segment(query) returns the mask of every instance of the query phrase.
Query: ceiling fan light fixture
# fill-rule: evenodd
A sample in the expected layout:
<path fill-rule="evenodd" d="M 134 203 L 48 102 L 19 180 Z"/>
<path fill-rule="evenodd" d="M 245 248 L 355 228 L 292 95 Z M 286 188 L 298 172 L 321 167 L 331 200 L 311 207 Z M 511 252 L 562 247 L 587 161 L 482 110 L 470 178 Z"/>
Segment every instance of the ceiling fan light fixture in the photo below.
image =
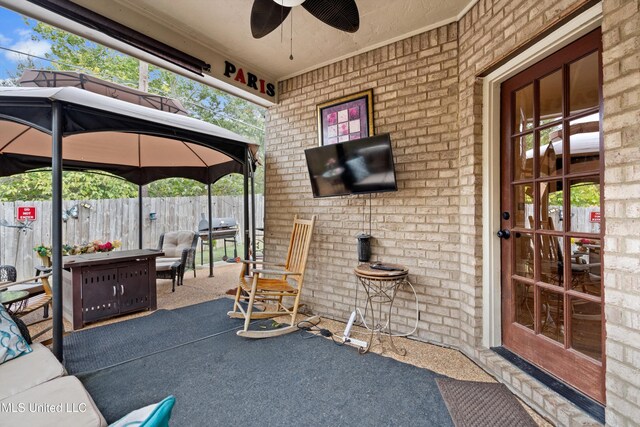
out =
<path fill-rule="evenodd" d="M 305 0 L 272 0 L 276 3 L 282 6 L 289 7 L 293 7 L 301 5 Z"/>

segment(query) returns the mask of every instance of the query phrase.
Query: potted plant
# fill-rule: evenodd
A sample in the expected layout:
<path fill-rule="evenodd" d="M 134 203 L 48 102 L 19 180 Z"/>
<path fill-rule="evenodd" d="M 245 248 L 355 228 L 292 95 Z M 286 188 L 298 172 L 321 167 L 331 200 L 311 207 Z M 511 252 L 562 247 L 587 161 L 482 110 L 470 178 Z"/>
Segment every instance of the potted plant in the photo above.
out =
<path fill-rule="evenodd" d="M 94 240 L 94 241 L 86 243 L 70 245 L 65 243 L 62 247 L 62 251 L 63 255 L 78 255 L 88 253 L 105 252 L 109 252 L 121 247 L 122 243 L 118 240 L 103 242 L 99 240 Z M 41 244 L 33 248 L 33 249 L 41 259 L 44 266 L 49 268 L 51 265 L 51 246 L 48 246 Z"/>
<path fill-rule="evenodd" d="M 51 267 L 51 248 L 50 246 L 46 246 L 43 244 L 41 244 L 33 248 L 33 249 L 38 255 L 41 260 L 43 266 L 47 267 Z"/>

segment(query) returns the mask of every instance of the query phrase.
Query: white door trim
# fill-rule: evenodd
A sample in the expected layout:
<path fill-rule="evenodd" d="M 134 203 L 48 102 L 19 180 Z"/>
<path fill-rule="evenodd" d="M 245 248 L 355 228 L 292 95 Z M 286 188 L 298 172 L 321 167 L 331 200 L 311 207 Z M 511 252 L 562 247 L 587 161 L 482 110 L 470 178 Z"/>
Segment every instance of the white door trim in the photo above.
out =
<path fill-rule="evenodd" d="M 483 222 L 483 332 L 482 345 L 487 348 L 501 345 L 501 278 L 500 241 L 495 235 L 500 226 L 500 173 L 501 169 L 500 154 L 500 85 L 504 81 L 600 26 L 602 19 L 602 3 L 598 3 L 586 11 L 559 28 L 486 76 L 483 81 L 483 137 L 482 165 L 483 181 Z"/>

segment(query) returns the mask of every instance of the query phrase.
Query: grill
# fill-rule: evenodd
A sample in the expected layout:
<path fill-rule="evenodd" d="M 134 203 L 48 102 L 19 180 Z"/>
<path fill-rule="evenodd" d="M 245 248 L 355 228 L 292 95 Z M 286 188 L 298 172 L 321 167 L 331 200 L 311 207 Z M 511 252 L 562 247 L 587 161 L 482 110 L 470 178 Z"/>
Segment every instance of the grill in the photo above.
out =
<path fill-rule="evenodd" d="M 224 261 L 235 262 L 237 257 L 237 242 L 236 238 L 238 230 L 238 226 L 237 221 L 233 218 L 212 218 L 211 237 L 213 241 L 218 240 L 224 240 L 224 252 L 225 254 L 222 259 Z M 204 264 L 203 251 L 205 244 L 208 244 L 209 234 L 209 222 L 204 218 L 205 214 L 201 214 L 201 219 L 198 225 L 198 233 L 200 238 L 201 252 L 201 264 Z M 232 259 L 229 259 L 227 252 L 227 243 L 233 243 L 234 250 Z"/>

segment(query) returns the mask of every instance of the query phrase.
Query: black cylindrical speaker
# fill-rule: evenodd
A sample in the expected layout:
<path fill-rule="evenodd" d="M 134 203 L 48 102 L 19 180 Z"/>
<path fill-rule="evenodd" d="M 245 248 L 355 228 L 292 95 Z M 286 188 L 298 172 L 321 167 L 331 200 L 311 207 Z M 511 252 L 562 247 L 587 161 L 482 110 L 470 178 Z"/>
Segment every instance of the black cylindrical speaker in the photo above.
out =
<path fill-rule="evenodd" d="M 358 242 L 357 246 L 358 256 L 358 262 L 368 262 L 371 258 L 371 235 L 362 233 L 357 236 Z"/>

